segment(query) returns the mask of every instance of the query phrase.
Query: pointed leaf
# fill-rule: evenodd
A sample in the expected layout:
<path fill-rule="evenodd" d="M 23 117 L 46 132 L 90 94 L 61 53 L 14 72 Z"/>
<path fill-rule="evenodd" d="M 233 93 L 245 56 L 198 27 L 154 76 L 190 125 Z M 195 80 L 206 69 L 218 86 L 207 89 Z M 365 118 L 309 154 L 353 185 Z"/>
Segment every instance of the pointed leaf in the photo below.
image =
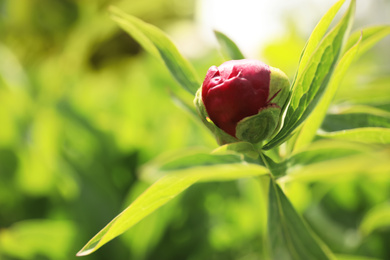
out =
<path fill-rule="evenodd" d="M 377 258 L 375 258 L 362 256 L 346 255 L 336 255 L 336 259 L 339 260 L 381 260 Z"/>
<path fill-rule="evenodd" d="M 372 127 L 365 127 L 361 128 L 358 128 L 346 130 L 331 132 L 324 132 L 319 134 L 319 136 L 324 138 L 339 139 L 363 143 L 378 144 L 390 144 L 390 128 Z"/>
<path fill-rule="evenodd" d="M 370 27 L 352 34 L 346 46 L 347 51 L 337 66 L 334 74 L 325 93 L 320 102 L 304 124 L 297 137 L 295 145 L 295 149 L 308 144 L 314 137 L 316 132 L 324 118 L 327 110 L 331 102 L 334 97 L 340 83 L 352 61 L 354 59 L 362 55 L 372 47 L 379 41 L 390 34 L 390 26 L 377 26 L 373 27 Z"/>
<path fill-rule="evenodd" d="M 268 174 L 268 170 L 264 167 L 256 165 L 234 164 L 222 165 L 201 166 L 173 171 L 172 173 L 164 176 L 150 187 L 142 194 L 127 208 L 115 218 L 83 247 L 77 255 L 82 256 L 90 254 L 114 238 L 118 236 L 154 211 L 168 202 L 192 185 L 197 182 L 227 181 L 232 180 Z"/>
<path fill-rule="evenodd" d="M 306 67 L 312 55 L 325 34 L 334 18 L 343 4 L 344 4 L 345 0 L 340 0 L 330 8 L 327 12 L 321 19 L 316 26 L 312 32 L 308 41 L 302 53 L 297 73 L 296 78 L 299 78 Z"/>
<path fill-rule="evenodd" d="M 338 155 L 333 155 L 327 160 L 324 153 L 318 160 L 314 151 L 311 155 L 308 149 L 306 157 L 299 158 L 302 162 L 300 165 L 297 160 L 295 166 L 290 168 L 288 174 L 278 180 L 279 183 L 283 183 L 293 181 L 305 181 L 309 182 L 316 181 L 329 181 L 331 182 L 340 178 L 351 178 L 361 175 L 374 176 L 372 175 L 385 176 L 389 177 L 390 167 L 390 149 L 379 149 L 379 147 L 367 146 L 372 148 L 360 151 L 351 146 L 350 150 L 342 148 L 343 151 L 332 150 Z M 352 143 L 349 145 L 362 145 L 364 144 Z M 349 144 L 346 141 L 345 144 Z M 374 148 L 377 151 L 373 151 Z M 310 161 L 304 161 L 308 159 Z"/>
<path fill-rule="evenodd" d="M 357 128 L 370 127 L 377 127 L 390 128 L 390 113 L 385 111 L 383 112 L 388 114 L 386 115 L 379 115 L 368 113 L 353 113 L 331 114 L 327 115 L 324 121 L 321 126 L 321 129 L 327 132 L 339 131 L 344 130 Z"/>
<path fill-rule="evenodd" d="M 285 115 L 282 129 L 270 142 L 265 145 L 263 149 L 267 150 L 284 142 L 301 123 L 308 117 L 319 101 L 328 84 L 338 60 L 340 54 L 349 31 L 352 24 L 355 7 L 355 0 L 352 0 L 349 9 L 337 26 L 324 37 L 309 59 L 307 64 L 301 74 L 298 73 L 292 87 L 292 93 L 290 102 L 284 115 Z"/>
<path fill-rule="evenodd" d="M 279 186 L 271 178 L 269 189 L 269 206 L 268 229 L 273 257 L 272 259 L 290 259 L 294 260 L 311 259 L 321 260 L 324 259 L 334 259 L 330 251 L 322 243 L 317 240 L 302 218 L 298 214 Z"/>
<path fill-rule="evenodd" d="M 215 30 L 214 33 L 220 45 L 220 46 L 222 53 L 226 59 L 227 60 L 238 60 L 246 58 L 244 56 L 236 44 L 227 36 L 221 32 Z"/>
<path fill-rule="evenodd" d="M 364 235 L 368 235 L 372 232 L 378 229 L 390 229 L 390 204 L 386 202 L 387 203 L 381 204 L 379 205 L 370 210 L 364 217 L 360 225 L 360 229 Z"/>
<path fill-rule="evenodd" d="M 290 172 L 295 170 L 293 168 L 300 168 L 307 165 L 313 164 L 325 161 L 329 162 L 334 159 L 339 159 L 350 156 L 355 155 L 359 155 L 372 152 L 375 152 L 375 148 L 369 145 L 365 144 L 356 143 L 340 140 L 321 140 L 312 143 L 311 145 L 297 151 L 288 159 L 288 163 Z"/>
<path fill-rule="evenodd" d="M 380 26 L 374 26 L 366 28 L 362 29 L 364 30 L 354 32 L 350 37 L 346 45 L 347 50 L 351 48 L 361 36 L 363 34 L 363 38 L 358 51 L 358 56 L 362 55 L 370 49 L 378 42 L 382 39 L 390 34 L 390 25 L 382 25 Z"/>
<path fill-rule="evenodd" d="M 317 131 L 326 115 L 327 111 L 340 84 L 347 70 L 354 59 L 358 51 L 359 45 L 361 38 L 359 38 L 357 43 L 350 48 L 343 57 L 338 64 L 326 90 L 317 106 L 307 119 L 305 123 L 302 127 L 298 134 L 296 139 L 294 149 L 299 148 L 308 144 L 312 141 L 315 136 Z"/>
<path fill-rule="evenodd" d="M 112 19 L 136 40 L 149 52 L 154 56 L 162 60 L 165 64 L 173 76 L 182 87 L 193 95 L 195 94 L 201 83 L 201 82 L 196 74 L 194 69 L 190 63 L 181 55 L 176 47 L 164 32 L 152 25 L 144 22 L 137 18 L 127 14 L 117 8 L 113 7 L 110 10 L 112 17 Z"/>

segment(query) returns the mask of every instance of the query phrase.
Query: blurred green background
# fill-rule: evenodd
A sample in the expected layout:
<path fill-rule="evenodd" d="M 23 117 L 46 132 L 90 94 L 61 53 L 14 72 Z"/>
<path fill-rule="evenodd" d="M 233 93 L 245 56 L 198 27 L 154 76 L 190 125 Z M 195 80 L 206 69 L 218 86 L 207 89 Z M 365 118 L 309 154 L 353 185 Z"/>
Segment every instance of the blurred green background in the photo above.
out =
<path fill-rule="evenodd" d="M 138 179 L 137 173 L 143 164 L 159 155 L 191 147 L 214 149 L 218 145 L 205 128 L 172 101 L 168 90 L 170 85 L 176 84 L 164 67 L 148 54 L 110 19 L 106 8 L 112 3 L 127 12 L 155 25 L 173 35 L 202 78 L 210 65 L 222 63 L 222 59 L 218 52 L 200 39 L 200 34 L 195 25 L 200 9 L 196 1 L 164 0 L 120 1 L 109 0 L 89 1 L 63 0 L 0 0 L 0 259 L 74 259 L 78 250 L 150 184 Z M 264 249 L 265 202 L 261 187 L 254 180 L 241 180 L 237 182 L 198 184 L 124 234 L 84 259 L 240 259 L 244 260 L 261 259 Z M 377 207 L 389 208 L 390 180 L 359 178 L 336 182 L 322 183 L 293 183 L 285 189 L 296 207 L 322 239 L 337 253 L 353 253 L 390 260 L 390 229 L 375 229 L 375 222 L 367 221 L 362 232 L 362 221 L 369 212 Z M 348 101 L 351 94 L 359 102 L 371 102 L 355 92 L 390 85 L 388 40 L 381 43 L 361 59 L 351 70 L 340 91 L 336 101 L 340 103 Z M 296 26 L 292 15 L 281 22 L 288 32 L 263 44 L 261 49 L 255 50 L 258 57 L 293 77 L 300 52 L 309 35 Z"/>

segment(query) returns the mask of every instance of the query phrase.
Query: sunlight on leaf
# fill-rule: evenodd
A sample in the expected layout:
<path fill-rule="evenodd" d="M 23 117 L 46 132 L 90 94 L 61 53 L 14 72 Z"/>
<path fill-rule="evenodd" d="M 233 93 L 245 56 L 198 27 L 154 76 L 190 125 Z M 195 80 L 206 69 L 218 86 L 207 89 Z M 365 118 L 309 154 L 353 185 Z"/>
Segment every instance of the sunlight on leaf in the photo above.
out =
<path fill-rule="evenodd" d="M 336 181 L 340 178 L 349 178 L 359 176 L 357 175 L 380 176 L 389 177 L 390 167 L 390 149 L 385 149 L 379 150 L 375 152 L 368 150 L 357 154 L 352 151 L 349 156 L 347 152 L 344 157 L 338 158 L 337 157 L 326 160 L 326 158 L 323 160 L 305 165 L 296 164 L 295 166 L 290 168 L 288 174 L 277 181 L 283 183 L 293 181 Z M 315 157 L 315 154 L 311 155 Z"/>
<path fill-rule="evenodd" d="M 268 173 L 267 168 L 256 165 L 234 164 L 222 165 L 202 166 L 178 170 L 166 175 L 151 186 L 142 194 L 127 208 L 115 218 L 103 229 L 85 245 L 77 255 L 82 256 L 87 255 L 95 251 L 109 241 L 121 234 L 154 211 L 168 202 L 192 185 L 197 182 L 227 181 L 263 175 Z"/>
<path fill-rule="evenodd" d="M 293 85 L 291 99 L 286 111 L 282 128 L 278 134 L 269 142 L 264 147 L 265 151 L 284 142 L 297 127 L 308 117 L 319 101 L 329 82 L 346 39 L 353 21 L 355 6 L 355 0 L 352 0 L 349 9 L 337 26 L 332 30 L 323 38 L 318 46 L 310 55 L 307 64 L 300 65 L 298 71 L 304 66 L 302 73 L 298 73 Z M 319 26 L 328 26 L 330 23 L 324 23 Z M 331 16 L 335 14 L 329 13 L 324 16 Z"/>
<path fill-rule="evenodd" d="M 374 231 L 376 230 L 385 229 L 389 229 L 390 227 L 390 205 L 389 203 L 385 203 L 377 206 L 370 210 L 364 217 L 360 225 L 360 229 L 364 235 L 368 235 Z"/>
<path fill-rule="evenodd" d="M 297 136 L 295 143 L 294 149 L 297 149 L 308 144 L 312 141 L 315 136 L 317 131 L 326 115 L 327 111 L 340 84 L 346 72 L 353 60 L 358 50 L 361 39 L 360 37 L 357 43 L 348 50 L 348 51 L 342 58 L 336 67 L 333 75 L 329 83 L 329 85 L 320 101 L 316 107 L 307 119 L 305 123 L 302 127 Z"/>
<path fill-rule="evenodd" d="M 295 149 L 308 144 L 312 141 L 325 116 L 329 106 L 334 97 L 339 85 L 351 63 L 353 60 L 362 55 L 372 47 L 379 41 L 389 34 L 390 34 L 390 26 L 378 26 L 374 27 L 371 27 L 355 33 L 351 36 L 347 44 L 347 48 L 348 50 L 341 59 L 336 68 L 328 87 L 319 103 L 307 120 L 300 131 L 296 140 L 294 149 Z"/>
<path fill-rule="evenodd" d="M 112 15 L 112 19 L 116 21 L 121 27 L 135 39 L 149 52 L 154 56 L 158 58 L 161 58 L 173 76 L 182 87 L 194 96 L 201 83 L 193 67 L 179 52 L 176 47 L 164 32 L 150 24 L 148 24 L 133 16 L 126 14 L 117 8 L 111 6 L 110 10 Z"/>
<path fill-rule="evenodd" d="M 346 45 L 346 49 L 348 50 L 357 42 L 359 38 L 363 35 L 363 39 L 360 45 L 357 55 L 357 57 L 361 56 L 374 46 L 376 43 L 390 34 L 390 25 L 383 25 L 379 26 L 374 26 L 362 29 L 361 31 L 357 31 L 352 34 L 349 39 Z"/>
<path fill-rule="evenodd" d="M 361 128 L 358 128 L 339 131 L 331 132 L 323 132 L 319 133 L 319 136 L 325 138 L 339 139 L 357 142 L 373 144 L 390 144 L 390 128 L 372 127 L 365 127 Z"/>
<path fill-rule="evenodd" d="M 297 78 L 301 77 L 302 72 L 306 67 L 311 57 L 318 45 L 321 41 L 329 26 L 343 4 L 344 4 L 345 0 L 340 0 L 329 9 L 328 11 L 321 19 L 314 29 L 302 53 L 296 77 Z"/>

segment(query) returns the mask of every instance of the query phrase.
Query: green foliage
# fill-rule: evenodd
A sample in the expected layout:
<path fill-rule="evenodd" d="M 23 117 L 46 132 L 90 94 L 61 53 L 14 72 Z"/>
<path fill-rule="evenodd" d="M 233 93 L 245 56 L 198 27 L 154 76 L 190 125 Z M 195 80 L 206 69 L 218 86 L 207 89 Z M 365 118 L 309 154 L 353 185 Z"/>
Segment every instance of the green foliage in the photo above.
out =
<path fill-rule="evenodd" d="M 294 82 L 291 88 L 291 98 L 285 109 L 283 126 L 278 134 L 263 147 L 257 147 L 245 142 L 226 145 L 211 154 L 195 152 L 174 157 L 171 156 L 145 168 L 143 176 L 156 182 L 91 240 L 79 253 L 79 255 L 89 254 L 113 238 L 119 235 L 150 213 L 170 200 L 196 182 L 222 181 L 266 174 L 271 174 L 268 199 L 268 241 L 273 259 L 335 259 L 330 250 L 317 238 L 297 212 L 282 190 L 273 178 L 278 177 L 280 183 L 299 181 L 311 182 L 318 181 L 341 175 L 346 176 L 353 176 L 363 172 L 367 173 L 384 174 L 389 168 L 389 163 L 384 158 L 388 156 L 388 149 L 373 149 L 363 144 L 388 144 L 387 114 L 383 111 L 382 116 L 368 114 L 364 117 L 355 113 L 353 118 L 347 114 L 338 116 L 344 125 L 344 130 L 316 133 L 323 121 L 333 127 L 337 125 L 334 117 L 327 116 L 327 111 L 348 68 L 356 56 L 361 55 L 390 32 L 386 26 L 365 29 L 359 38 L 355 33 L 346 44 L 352 24 L 355 4 L 352 0 L 346 14 L 336 26 L 325 35 L 328 28 L 344 1 L 337 2 L 321 20 L 313 32 L 303 51 Z M 162 56 L 173 76 L 189 74 L 178 71 L 183 59 L 173 47 L 158 49 L 159 54 L 153 48 L 159 45 L 158 39 L 166 39 L 162 32 L 141 22 L 135 18 L 115 11 L 121 17 L 117 22 L 140 41 L 154 56 Z M 236 44 L 221 32 L 214 32 L 225 56 L 231 59 L 239 59 L 244 58 Z M 277 146 L 286 141 L 298 128 L 297 135 L 289 141 L 293 156 L 282 158 L 277 152 Z M 316 136 L 321 138 L 341 140 L 311 143 Z M 379 158 L 374 168 L 371 164 L 373 157 Z M 180 81 L 185 89 L 191 89 L 188 84 Z M 353 256 L 341 256 L 337 259 L 353 258 Z M 176 57 L 180 58 L 167 60 L 163 57 Z"/>
<path fill-rule="evenodd" d="M 149 52 L 154 56 L 161 58 L 171 73 L 172 76 L 179 82 L 181 86 L 189 92 L 194 95 L 199 87 L 201 83 L 191 65 L 178 51 L 175 46 L 164 33 L 157 28 L 138 19 L 132 16 L 127 15 L 116 8 L 111 8 L 112 17 L 119 25 L 131 35 Z"/>
<path fill-rule="evenodd" d="M 269 190 L 269 210 L 268 224 L 269 242 L 272 248 L 272 259 L 332 259 L 334 258 L 328 250 L 324 246 L 319 244 L 315 237 L 311 234 L 308 228 L 293 207 L 291 203 L 287 198 L 279 186 L 271 178 Z"/>
<path fill-rule="evenodd" d="M 200 154 L 183 156 L 162 165 L 157 165 L 149 166 L 146 175 L 162 175 L 155 170 L 164 171 L 165 175 L 152 185 L 127 208 L 94 237 L 88 243 L 78 254 L 80 256 L 90 254 L 109 241 L 122 233 L 158 208 L 162 206 L 192 185 L 197 182 L 226 181 L 242 178 L 258 176 L 268 173 L 267 168 L 254 164 L 248 165 L 239 162 L 237 156 Z"/>
<path fill-rule="evenodd" d="M 221 47 L 221 51 L 226 60 L 238 60 L 243 59 L 245 58 L 236 44 L 227 36 L 221 32 L 219 31 L 214 31 L 216 37 Z"/>
<path fill-rule="evenodd" d="M 310 48 L 305 48 L 298 70 L 296 77 L 292 86 L 292 93 L 290 102 L 286 108 L 286 113 L 283 126 L 279 133 L 268 143 L 264 147 L 264 149 L 269 149 L 277 145 L 286 140 L 299 125 L 308 117 L 319 101 L 328 84 L 335 67 L 338 59 L 343 48 L 343 44 L 347 38 L 352 24 L 355 6 L 355 1 L 351 1 L 350 7 L 345 15 L 335 28 L 334 28 L 322 39 L 322 33 L 317 33 L 317 30 L 325 33 L 329 21 L 335 14 L 332 8 L 321 21 L 314 33 L 310 38 L 306 46 Z M 343 0 L 336 4 L 339 7 Z M 315 42 L 320 43 L 314 47 Z"/>

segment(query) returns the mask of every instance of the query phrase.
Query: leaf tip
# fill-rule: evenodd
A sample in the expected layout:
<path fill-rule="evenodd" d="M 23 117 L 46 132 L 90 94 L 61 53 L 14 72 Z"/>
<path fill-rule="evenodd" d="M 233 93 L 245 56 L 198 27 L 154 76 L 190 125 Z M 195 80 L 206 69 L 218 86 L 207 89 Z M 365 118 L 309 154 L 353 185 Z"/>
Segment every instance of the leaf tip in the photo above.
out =
<path fill-rule="evenodd" d="M 84 256 L 88 255 L 94 251 L 91 249 L 86 250 L 82 249 L 75 255 L 78 257 Z"/>

